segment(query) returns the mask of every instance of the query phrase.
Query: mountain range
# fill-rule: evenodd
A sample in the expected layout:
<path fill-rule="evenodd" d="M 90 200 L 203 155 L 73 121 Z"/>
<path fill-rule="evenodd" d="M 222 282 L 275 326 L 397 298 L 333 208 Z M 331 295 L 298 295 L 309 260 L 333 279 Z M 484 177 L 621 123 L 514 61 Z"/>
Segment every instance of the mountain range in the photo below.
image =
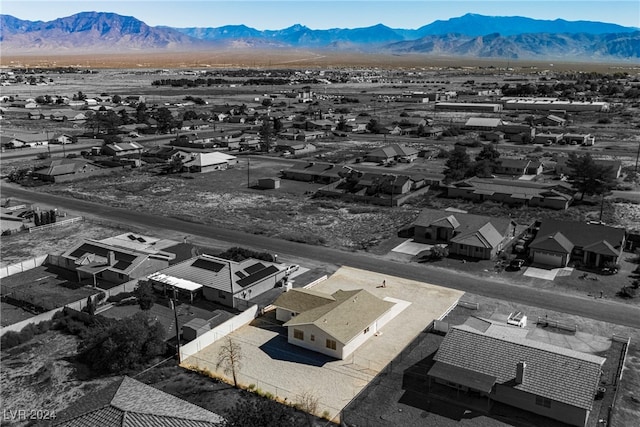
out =
<path fill-rule="evenodd" d="M 151 27 L 134 17 L 102 12 L 84 12 L 47 22 L 22 20 L 9 15 L 0 15 L 0 40 L 4 54 L 58 54 L 98 52 L 186 51 L 221 48 L 252 49 L 278 49 L 305 48 L 398 54 L 407 53 L 452 56 L 541 59 L 632 60 L 640 59 L 640 29 L 593 21 L 538 20 L 522 17 L 497 17 L 469 14 L 443 21 L 437 21 L 416 29 L 394 29 L 381 24 L 364 28 L 315 30 L 299 24 L 280 30 L 258 30 L 242 25 L 232 25 L 213 28 L 193 27 L 189 28 Z"/>

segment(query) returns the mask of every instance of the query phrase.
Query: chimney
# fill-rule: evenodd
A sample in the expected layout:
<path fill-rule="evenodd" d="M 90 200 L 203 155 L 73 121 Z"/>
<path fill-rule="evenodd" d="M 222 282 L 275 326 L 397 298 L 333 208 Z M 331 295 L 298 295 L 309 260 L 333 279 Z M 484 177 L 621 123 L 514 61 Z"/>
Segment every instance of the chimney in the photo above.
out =
<path fill-rule="evenodd" d="M 526 367 L 526 362 L 522 361 L 521 361 L 517 363 L 516 370 L 516 376 L 515 380 L 516 384 L 521 384 L 523 383 Z"/>
<path fill-rule="evenodd" d="M 114 251 L 108 251 L 108 264 L 109 266 L 113 266 L 116 262 L 115 254 Z"/>

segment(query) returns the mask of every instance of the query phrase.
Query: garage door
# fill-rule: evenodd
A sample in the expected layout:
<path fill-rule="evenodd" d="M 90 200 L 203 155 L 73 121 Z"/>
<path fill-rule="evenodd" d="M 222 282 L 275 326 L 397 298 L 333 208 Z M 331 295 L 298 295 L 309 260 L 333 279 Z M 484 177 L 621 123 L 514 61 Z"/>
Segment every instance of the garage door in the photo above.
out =
<path fill-rule="evenodd" d="M 534 252 L 533 260 L 534 264 L 540 264 L 548 266 L 557 267 L 562 267 L 563 265 L 562 259 L 562 255 L 551 254 L 551 253 Z"/>

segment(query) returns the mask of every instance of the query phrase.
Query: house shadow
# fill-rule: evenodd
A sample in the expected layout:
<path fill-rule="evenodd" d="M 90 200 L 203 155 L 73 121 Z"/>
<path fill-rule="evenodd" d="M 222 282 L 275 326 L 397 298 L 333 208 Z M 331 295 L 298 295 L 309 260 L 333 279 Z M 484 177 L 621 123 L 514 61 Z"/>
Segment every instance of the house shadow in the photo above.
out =
<path fill-rule="evenodd" d="M 288 343 L 286 336 L 278 335 L 258 347 L 258 348 L 268 355 L 271 359 L 297 363 L 312 366 L 321 367 L 328 363 L 336 360 L 336 359 L 326 355 L 302 348 Z"/>
<path fill-rule="evenodd" d="M 408 390 L 399 398 L 399 403 L 419 409 L 432 414 L 437 415 L 456 421 L 460 421 L 464 419 L 469 419 L 484 415 L 467 409 L 461 406 L 435 398 L 429 395 Z"/>

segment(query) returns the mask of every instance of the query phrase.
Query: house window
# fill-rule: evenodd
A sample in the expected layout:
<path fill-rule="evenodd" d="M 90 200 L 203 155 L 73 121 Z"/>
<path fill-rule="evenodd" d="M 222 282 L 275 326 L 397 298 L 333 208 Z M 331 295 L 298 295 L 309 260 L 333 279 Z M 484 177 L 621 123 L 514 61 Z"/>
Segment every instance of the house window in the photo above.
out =
<path fill-rule="evenodd" d="M 327 339 L 326 342 L 326 347 L 333 350 L 336 350 L 336 342 L 335 340 Z"/>
<path fill-rule="evenodd" d="M 311 334 L 310 337 L 310 341 L 315 341 L 315 335 Z"/>
<path fill-rule="evenodd" d="M 302 330 L 294 329 L 293 334 L 295 339 L 302 340 L 304 340 L 304 333 Z"/>
<path fill-rule="evenodd" d="M 465 245 L 461 244 L 459 246 L 461 250 L 464 250 L 465 249 Z"/>
<path fill-rule="evenodd" d="M 536 396 L 536 405 L 541 406 L 548 408 L 552 407 L 551 406 L 551 400 L 547 398 L 540 396 Z"/>
<path fill-rule="evenodd" d="M 224 292 L 219 290 L 218 293 L 218 298 L 222 299 L 226 299 L 226 296 Z"/>
<path fill-rule="evenodd" d="M 370 328 L 371 327 L 367 327 L 365 328 L 363 333 L 366 334 L 369 332 Z"/>

